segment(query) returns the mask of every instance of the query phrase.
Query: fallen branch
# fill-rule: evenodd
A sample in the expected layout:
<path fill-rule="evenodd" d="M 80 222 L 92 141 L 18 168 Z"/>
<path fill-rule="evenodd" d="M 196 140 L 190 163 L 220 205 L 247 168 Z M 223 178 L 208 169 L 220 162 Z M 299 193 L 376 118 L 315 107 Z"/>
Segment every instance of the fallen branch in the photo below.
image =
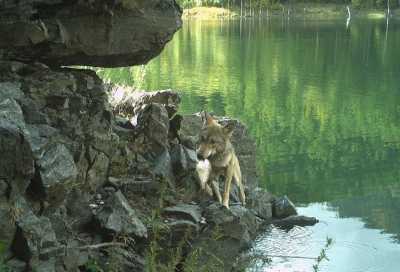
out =
<path fill-rule="evenodd" d="M 104 243 L 97 244 L 91 245 L 89 245 L 77 247 L 71 247 L 67 249 L 73 248 L 80 249 L 97 249 L 105 247 L 109 247 L 116 246 L 123 247 L 127 246 L 123 243 L 113 242 L 108 242 Z"/>
<path fill-rule="evenodd" d="M 117 242 L 105 242 L 107 243 L 102 243 L 90 245 L 80 246 L 75 246 L 71 247 L 65 246 L 60 246 L 52 248 L 45 250 L 41 253 L 47 253 L 47 254 L 55 251 L 62 250 L 78 249 L 79 250 L 91 250 L 98 249 L 106 247 L 111 247 L 115 246 L 122 247 L 126 247 L 126 244 Z"/>

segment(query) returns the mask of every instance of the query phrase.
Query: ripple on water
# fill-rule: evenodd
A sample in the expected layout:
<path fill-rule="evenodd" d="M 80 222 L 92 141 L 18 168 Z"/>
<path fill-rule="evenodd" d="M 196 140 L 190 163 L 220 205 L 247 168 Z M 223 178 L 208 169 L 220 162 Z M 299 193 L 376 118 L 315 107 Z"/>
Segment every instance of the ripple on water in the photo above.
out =
<path fill-rule="evenodd" d="M 308 207 L 299 209 L 301 214 L 317 216 L 322 222 L 312 227 L 295 227 L 290 230 L 285 230 L 272 226 L 267 227 L 265 234 L 258 238 L 250 254 L 256 256 L 270 256 L 271 264 L 265 264 L 260 261 L 254 261 L 247 271 L 252 272 L 264 271 L 279 272 L 308 272 L 313 271 L 313 266 L 316 262 L 316 258 L 324 247 L 327 237 L 333 238 L 334 242 L 326 253 L 330 261 L 324 261 L 320 264 L 319 271 L 324 272 L 398 272 L 400 265 L 400 248 L 398 244 L 392 242 L 389 235 L 385 237 L 379 230 L 366 228 L 364 223 L 359 218 L 339 218 L 335 210 L 324 204 L 313 204 Z"/>

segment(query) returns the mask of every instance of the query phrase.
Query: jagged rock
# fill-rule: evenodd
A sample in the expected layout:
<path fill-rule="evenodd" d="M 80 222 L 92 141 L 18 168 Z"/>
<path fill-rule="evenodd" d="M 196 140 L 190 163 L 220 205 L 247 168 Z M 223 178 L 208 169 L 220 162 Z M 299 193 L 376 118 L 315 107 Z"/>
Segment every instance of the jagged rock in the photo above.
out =
<path fill-rule="evenodd" d="M 145 258 L 138 254 L 134 252 L 120 248 L 116 247 L 117 248 L 110 248 L 108 251 L 108 256 L 109 256 L 106 260 L 105 271 L 133 272 L 134 271 L 146 271 L 146 262 Z"/>
<path fill-rule="evenodd" d="M 25 125 L 21 109 L 15 100 L 11 99 L 4 99 L 0 104 L 0 153 L 2 154 L 2 158 L 0 161 L 0 174 L 2 178 L 8 181 L 14 191 L 24 192 L 29 184 L 29 179 L 33 177 L 34 171 L 34 160 L 30 145 L 25 136 Z"/>
<path fill-rule="evenodd" d="M 166 44 L 181 25 L 181 11 L 174 0 L 142 0 L 121 1 L 117 0 L 79 1 L 50 1 L 46 0 L 24 1 L 11 0 L 0 2 L 0 51 L 3 51 L 0 58 L 27 61 L 39 61 L 53 66 L 68 65 L 87 65 L 108 67 L 127 66 L 143 64 L 159 54 Z"/>
<path fill-rule="evenodd" d="M 297 212 L 295 206 L 289 199 L 287 196 L 276 198 L 273 204 L 273 216 L 276 218 L 285 218 L 292 215 L 297 215 Z"/>
<path fill-rule="evenodd" d="M 67 248 L 65 252 L 65 256 L 62 259 L 62 263 L 66 270 L 67 271 L 79 271 L 79 267 L 84 265 L 88 262 L 89 256 L 88 252 L 82 251 L 77 249 L 80 245 L 78 241 L 74 240 L 69 240 L 67 243 Z"/>
<path fill-rule="evenodd" d="M 171 156 L 173 171 L 175 176 L 179 178 L 192 172 L 196 169 L 197 159 L 197 155 L 195 150 L 186 148 L 185 146 L 179 144 L 175 144 L 171 149 Z"/>
<path fill-rule="evenodd" d="M 52 204 L 61 203 L 64 199 L 67 191 L 70 190 L 71 183 L 76 180 L 77 173 L 77 169 L 72 156 L 64 145 L 60 144 L 56 144 L 48 149 L 43 155 L 42 158 L 37 161 L 37 164 L 40 174 L 39 186 L 43 186 L 46 195 Z"/>
<path fill-rule="evenodd" d="M 21 84 L 18 82 L 0 82 L 0 102 L 1 100 L 10 99 L 19 100 L 23 97 L 23 93 L 21 90 Z"/>
<path fill-rule="evenodd" d="M 167 221 L 165 224 L 167 226 L 168 230 L 168 235 L 164 235 L 169 238 L 168 239 L 163 246 L 168 247 L 174 247 L 179 246 L 183 239 L 190 240 L 192 240 L 196 238 L 198 234 L 200 229 L 200 225 L 187 220 L 180 220 L 172 219 Z"/>
<path fill-rule="evenodd" d="M 113 108 L 114 114 L 132 117 L 137 115 L 144 106 L 152 103 L 156 103 L 164 106 L 168 112 L 168 116 L 170 117 L 177 112 L 180 101 L 178 93 L 171 90 L 166 90 L 150 92 L 146 92 L 137 90 L 129 87 L 115 86 L 111 86 L 109 90 L 110 95 L 110 102 Z"/>
<path fill-rule="evenodd" d="M 318 221 L 315 217 L 311 217 L 295 215 L 293 215 L 282 219 L 274 220 L 272 222 L 274 225 L 285 228 L 290 228 L 294 226 L 312 226 L 319 222 Z"/>
<path fill-rule="evenodd" d="M 1 179 L 0 180 L 0 200 L 5 198 L 7 194 L 7 193 L 9 190 L 9 186 L 5 180 Z"/>
<path fill-rule="evenodd" d="M 89 169 L 87 172 L 87 178 L 86 183 L 89 187 L 91 189 L 94 191 L 98 188 L 102 186 L 107 180 L 108 169 L 109 163 L 109 158 L 102 152 L 97 151 L 90 147 L 87 153 L 87 158 L 90 160 L 90 164 Z"/>
<path fill-rule="evenodd" d="M 5 262 L 6 266 L 10 268 L 12 272 L 23 272 L 27 270 L 27 266 L 26 262 L 16 259 L 18 258 L 14 258 L 10 260 L 9 259 L 6 263 Z"/>
<path fill-rule="evenodd" d="M 138 113 L 137 122 L 137 130 L 144 136 L 143 141 L 145 148 L 146 155 L 153 158 L 157 157 L 166 151 L 168 147 L 168 142 L 169 120 L 167 112 L 165 108 L 158 104 L 152 104 L 146 104 L 142 110 Z"/>
<path fill-rule="evenodd" d="M 14 223 L 15 218 L 13 218 L 12 211 L 12 207 L 4 196 L 0 196 L 0 219 L 1 217 L 0 224 L 0 239 L 1 243 L 4 248 L 3 250 L 9 248 L 13 240 L 16 230 L 15 221 Z"/>
<path fill-rule="evenodd" d="M 267 191 L 260 188 L 256 188 L 253 190 L 249 190 L 247 196 L 246 201 L 247 199 L 247 207 L 251 208 L 256 214 L 259 217 L 265 220 L 271 220 L 272 216 L 272 202 L 274 201 L 275 197 Z"/>
<path fill-rule="evenodd" d="M 54 258 L 50 258 L 48 259 L 46 258 L 42 260 L 36 259 L 31 260 L 30 264 L 32 271 L 43 272 L 56 272 L 56 266 L 55 268 L 56 263 L 56 259 Z"/>
<path fill-rule="evenodd" d="M 89 195 L 77 189 L 73 189 L 68 195 L 66 199 L 66 205 L 65 205 L 68 217 L 74 218 L 74 223 L 72 227 L 75 229 L 81 229 L 88 225 L 92 220 L 93 214 L 90 209 L 90 199 Z M 57 235 L 59 233 L 56 231 Z"/>
<path fill-rule="evenodd" d="M 211 225 L 202 232 L 193 244 L 192 248 L 186 259 L 189 260 L 195 258 L 196 263 L 200 269 L 203 267 L 213 267 L 217 271 L 231 271 L 234 259 L 238 256 L 239 252 L 249 247 L 251 242 L 255 237 L 261 225 L 261 220 L 249 210 L 241 206 L 231 206 L 229 210 L 216 202 L 207 207 L 204 214 L 206 221 Z M 206 253 L 213 253 L 211 255 Z"/>
<path fill-rule="evenodd" d="M 124 178 L 117 178 L 109 177 L 110 184 L 114 185 L 122 191 L 126 195 L 134 194 L 138 194 L 138 193 L 147 195 L 148 194 L 153 194 L 159 190 L 160 185 L 154 178 L 150 176 L 136 175 L 137 176 L 132 176 Z"/>
<path fill-rule="evenodd" d="M 46 249 L 51 249 L 57 245 L 57 241 L 56 236 L 53 230 L 49 219 L 45 217 L 38 217 L 31 213 L 27 213 L 29 214 L 20 217 L 17 221 L 18 229 L 14 240 L 13 247 L 13 251 L 21 260 L 30 261 L 32 258 L 47 259 L 50 257 L 45 253 Z"/>
<path fill-rule="evenodd" d="M 173 218 L 177 219 L 190 221 L 196 224 L 198 224 L 201 220 L 201 215 L 202 211 L 200 207 L 198 205 L 186 204 L 181 203 L 177 205 L 165 208 L 163 211 L 163 215 L 168 218 Z"/>
<path fill-rule="evenodd" d="M 101 227 L 109 231 L 120 234 L 133 234 L 138 237 L 147 237 L 147 229 L 138 217 L 135 210 L 132 209 L 128 203 L 128 202 L 121 192 L 122 191 L 118 191 L 107 199 L 106 203 L 96 215 L 97 220 L 100 222 Z"/>

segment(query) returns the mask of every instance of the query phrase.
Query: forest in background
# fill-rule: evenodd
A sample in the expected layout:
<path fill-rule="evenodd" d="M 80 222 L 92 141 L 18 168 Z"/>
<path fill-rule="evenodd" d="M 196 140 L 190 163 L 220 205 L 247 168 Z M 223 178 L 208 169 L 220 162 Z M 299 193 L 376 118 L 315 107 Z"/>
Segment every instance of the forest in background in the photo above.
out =
<path fill-rule="evenodd" d="M 285 5 L 308 4 L 328 4 L 347 5 L 351 5 L 357 8 L 385 8 L 389 5 L 391 9 L 394 8 L 398 8 L 400 5 L 400 0 L 176 0 L 183 8 L 190 8 L 198 6 L 212 6 L 228 8 L 239 8 L 242 6 L 249 8 L 255 7 L 262 8 L 278 8 Z"/>

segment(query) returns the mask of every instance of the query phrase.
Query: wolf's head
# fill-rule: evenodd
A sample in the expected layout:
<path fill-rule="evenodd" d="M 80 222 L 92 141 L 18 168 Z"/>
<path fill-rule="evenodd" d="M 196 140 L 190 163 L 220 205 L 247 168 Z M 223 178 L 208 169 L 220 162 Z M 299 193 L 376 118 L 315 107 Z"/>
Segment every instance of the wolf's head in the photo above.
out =
<path fill-rule="evenodd" d="M 215 119 L 208 114 L 209 113 L 204 112 L 203 116 L 203 126 L 200 133 L 198 146 L 197 153 L 197 157 L 201 160 L 208 159 L 216 155 L 224 153 L 226 149 L 230 144 L 230 139 L 232 135 L 234 127 L 230 124 L 223 126 L 218 123 Z"/>

